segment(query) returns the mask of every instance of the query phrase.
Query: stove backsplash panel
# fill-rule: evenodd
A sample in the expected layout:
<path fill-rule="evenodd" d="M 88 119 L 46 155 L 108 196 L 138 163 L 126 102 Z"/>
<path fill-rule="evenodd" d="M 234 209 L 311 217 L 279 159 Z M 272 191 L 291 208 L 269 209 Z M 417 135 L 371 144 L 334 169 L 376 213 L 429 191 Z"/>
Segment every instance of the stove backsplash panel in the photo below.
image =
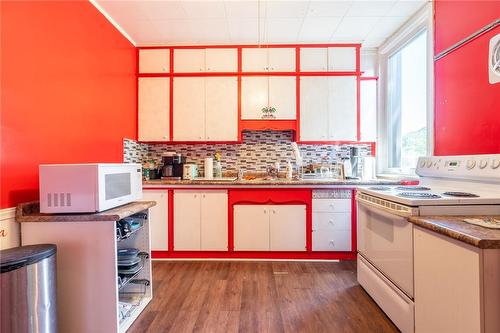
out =
<path fill-rule="evenodd" d="M 242 143 L 236 144 L 148 144 L 129 139 L 124 139 L 124 163 L 142 163 L 152 160 L 160 164 L 162 155 L 166 152 L 174 151 L 186 156 L 188 162 L 193 162 L 197 164 L 200 171 L 203 172 L 204 158 L 213 157 L 216 152 L 220 152 L 223 171 L 236 171 L 241 168 L 246 171 L 265 172 L 267 166 L 279 161 L 283 168 L 288 160 L 294 162 L 291 145 L 293 138 L 293 133 L 289 131 L 244 131 Z M 298 144 L 305 164 L 314 163 L 319 163 L 324 159 L 331 161 L 349 157 L 349 145 L 309 144 Z M 366 144 L 356 145 L 361 148 L 359 153 L 363 156 L 369 156 L 371 152 L 371 146 Z"/>

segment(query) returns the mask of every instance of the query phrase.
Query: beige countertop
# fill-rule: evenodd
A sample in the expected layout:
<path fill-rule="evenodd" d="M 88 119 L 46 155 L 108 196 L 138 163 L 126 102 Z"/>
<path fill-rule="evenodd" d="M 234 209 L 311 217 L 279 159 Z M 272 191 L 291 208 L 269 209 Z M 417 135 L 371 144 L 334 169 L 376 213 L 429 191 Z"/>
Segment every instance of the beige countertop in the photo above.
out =
<path fill-rule="evenodd" d="M 39 202 L 31 202 L 18 205 L 16 209 L 16 222 L 81 222 L 104 221 L 116 221 L 147 209 L 156 205 L 156 201 L 137 201 L 101 212 L 93 213 L 81 213 L 45 214 L 40 213 Z"/>
<path fill-rule="evenodd" d="M 469 244 L 482 249 L 500 249 L 500 229 L 492 229 L 471 224 L 463 221 L 466 218 L 492 218 L 500 219 L 500 216 L 418 216 L 408 218 L 410 222 L 421 227 Z"/>

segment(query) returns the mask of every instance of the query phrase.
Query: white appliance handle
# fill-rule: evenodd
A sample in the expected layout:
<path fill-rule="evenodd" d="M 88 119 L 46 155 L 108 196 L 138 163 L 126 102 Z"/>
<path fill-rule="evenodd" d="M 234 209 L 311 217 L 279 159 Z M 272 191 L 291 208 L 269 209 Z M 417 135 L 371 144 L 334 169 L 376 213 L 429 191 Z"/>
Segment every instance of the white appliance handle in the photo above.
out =
<path fill-rule="evenodd" d="M 418 208 L 403 205 L 393 202 L 375 197 L 362 193 L 358 192 L 356 196 L 357 202 L 376 208 L 388 213 L 403 217 L 406 217 L 419 215 L 418 212 L 419 212 Z"/>

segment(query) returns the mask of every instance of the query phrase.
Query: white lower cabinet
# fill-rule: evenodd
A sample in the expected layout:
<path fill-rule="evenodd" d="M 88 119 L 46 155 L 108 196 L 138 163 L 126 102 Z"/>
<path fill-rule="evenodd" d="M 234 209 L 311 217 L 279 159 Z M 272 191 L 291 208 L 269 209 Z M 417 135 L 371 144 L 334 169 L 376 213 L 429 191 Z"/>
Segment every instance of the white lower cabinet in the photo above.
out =
<path fill-rule="evenodd" d="M 495 315 L 489 318 L 484 318 L 484 301 L 481 289 L 487 286 L 487 280 L 482 275 L 482 265 L 483 261 L 481 249 L 415 226 L 414 232 L 415 316 L 415 322 L 416 332 L 461 332 L 465 333 L 482 332 L 496 332 L 500 329 L 498 317 L 498 307 Z M 496 330 L 483 329 L 495 322 Z M 496 289 L 484 289 L 488 293 Z M 500 292 L 496 298 L 500 300 Z M 494 285 L 499 285 L 497 279 Z"/>
<path fill-rule="evenodd" d="M 200 248 L 201 250 L 224 251 L 228 251 L 228 197 L 226 191 L 214 191 L 210 192 L 201 192 L 201 243 Z"/>
<path fill-rule="evenodd" d="M 306 251 L 306 205 L 234 205 L 234 251 Z"/>
<path fill-rule="evenodd" d="M 143 201 L 156 201 L 156 206 L 151 207 L 149 211 L 150 234 L 151 250 L 154 251 L 168 251 L 168 190 L 143 190 Z"/>
<path fill-rule="evenodd" d="M 269 251 L 269 206 L 265 205 L 234 205 L 234 250 L 239 251 Z"/>
<path fill-rule="evenodd" d="M 271 211 L 270 218 L 270 240 L 269 245 L 271 251 L 306 251 L 306 230 L 305 226 L 306 216 L 306 205 L 275 205 L 270 207 Z"/>
<path fill-rule="evenodd" d="M 351 212 L 352 202 L 350 198 L 336 198 L 334 197 L 350 196 L 350 191 L 342 191 L 329 193 L 318 193 L 318 198 L 314 198 L 312 204 L 312 251 L 352 251 L 352 233 L 351 222 L 352 224 Z"/>
<path fill-rule="evenodd" d="M 216 250 L 226 251 L 228 246 L 228 241 L 227 200 L 227 191 L 223 190 L 209 190 L 205 191 L 189 190 L 175 190 L 174 195 L 174 250 L 181 251 Z"/>

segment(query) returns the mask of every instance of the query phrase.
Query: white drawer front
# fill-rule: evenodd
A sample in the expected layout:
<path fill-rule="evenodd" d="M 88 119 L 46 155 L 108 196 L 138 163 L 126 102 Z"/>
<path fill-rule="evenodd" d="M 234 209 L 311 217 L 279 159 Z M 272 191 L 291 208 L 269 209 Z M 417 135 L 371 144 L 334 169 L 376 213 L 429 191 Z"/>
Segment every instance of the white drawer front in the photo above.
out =
<path fill-rule="evenodd" d="M 313 212 L 312 217 L 313 229 L 339 230 L 351 230 L 351 214 L 343 212 L 343 213 L 314 212 Z"/>
<path fill-rule="evenodd" d="M 414 302 L 404 294 L 370 264 L 358 254 L 357 267 L 357 277 L 360 284 L 375 301 L 398 328 L 404 333 L 411 333 L 415 332 L 414 323 L 415 319 L 414 314 Z"/>
<path fill-rule="evenodd" d="M 350 199 L 313 199 L 312 206 L 312 211 L 315 212 L 351 212 L 351 207 L 352 203 Z"/>
<path fill-rule="evenodd" d="M 351 230 L 332 230 L 319 229 L 313 230 L 312 237 L 312 251 L 351 251 L 352 248 L 351 243 Z"/>

